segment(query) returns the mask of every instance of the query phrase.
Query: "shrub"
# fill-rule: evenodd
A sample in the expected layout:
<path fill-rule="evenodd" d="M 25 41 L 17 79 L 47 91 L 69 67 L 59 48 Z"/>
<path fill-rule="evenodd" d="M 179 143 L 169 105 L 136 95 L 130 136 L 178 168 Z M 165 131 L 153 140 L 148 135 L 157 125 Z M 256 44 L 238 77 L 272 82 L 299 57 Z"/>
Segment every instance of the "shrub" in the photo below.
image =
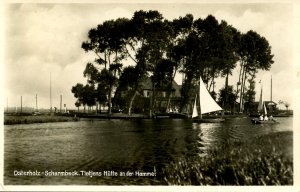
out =
<path fill-rule="evenodd" d="M 210 149 L 204 157 L 183 157 L 170 164 L 163 170 L 164 180 L 169 185 L 293 185 L 293 163 L 291 155 L 286 155 L 283 150 L 284 146 L 292 145 L 292 133 L 276 133 L 269 136 L 262 136 L 243 142 L 229 142 L 222 146 Z M 284 144 L 284 140 L 289 141 Z"/>

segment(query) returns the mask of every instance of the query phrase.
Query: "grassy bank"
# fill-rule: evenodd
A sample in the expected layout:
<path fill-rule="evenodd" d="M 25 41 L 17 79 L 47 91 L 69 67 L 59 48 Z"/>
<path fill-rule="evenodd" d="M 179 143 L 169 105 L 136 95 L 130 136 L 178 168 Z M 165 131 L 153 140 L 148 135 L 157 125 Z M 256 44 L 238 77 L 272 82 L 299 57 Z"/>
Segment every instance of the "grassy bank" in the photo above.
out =
<path fill-rule="evenodd" d="M 39 123 L 57 122 L 61 122 L 74 121 L 74 118 L 65 116 L 49 115 L 42 115 L 34 116 L 30 115 L 26 116 L 10 116 L 5 115 L 4 118 L 4 125 L 21 124 Z"/>
<path fill-rule="evenodd" d="M 189 157 L 180 159 L 177 161 L 170 164 L 163 170 L 164 180 L 169 185 L 293 185 L 293 156 L 292 152 L 293 140 L 293 136 L 292 132 L 282 132 L 254 138 L 244 141 L 232 141 L 225 144 L 224 146 L 212 149 L 208 153 L 205 157 Z"/>

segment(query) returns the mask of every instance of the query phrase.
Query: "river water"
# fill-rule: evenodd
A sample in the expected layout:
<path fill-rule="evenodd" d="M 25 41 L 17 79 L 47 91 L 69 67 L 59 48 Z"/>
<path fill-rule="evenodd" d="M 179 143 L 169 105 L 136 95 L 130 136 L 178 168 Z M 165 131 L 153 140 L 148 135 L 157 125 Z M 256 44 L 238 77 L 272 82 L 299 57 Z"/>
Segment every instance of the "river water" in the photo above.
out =
<path fill-rule="evenodd" d="M 78 184 L 103 185 L 138 184 L 155 184 L 155 178 L 159 176 L 159 170 L 173 160 L 181 156 L 204 155 L 206 150 L 213 146 L 221 145 L 229 140 L 243 140 L 260 135 L 283 131 L 293 131 L 292 118 L 278 118 L 280 124 L 268 125 L 252 125 L 250 118 L 231 118 L 224 123 L 208 124 L 194 124 L 190 120 L 172 119 L 150 120 L 146 119 L 136 120 L 101 120 L 70 122 L 12 125 L 6 125 L 4 132 L 4 184 L 23 185 L 29 184 L 34 185 Z M 137 172 L 151 174 L 146 176 L 136 177 Z M 68 176 L 57 176 L 58 172 L 68 172 Z M 122 172 L 127 175 L 121 176 Z M 91 173 L 95 176 L 90 177 Z"/>

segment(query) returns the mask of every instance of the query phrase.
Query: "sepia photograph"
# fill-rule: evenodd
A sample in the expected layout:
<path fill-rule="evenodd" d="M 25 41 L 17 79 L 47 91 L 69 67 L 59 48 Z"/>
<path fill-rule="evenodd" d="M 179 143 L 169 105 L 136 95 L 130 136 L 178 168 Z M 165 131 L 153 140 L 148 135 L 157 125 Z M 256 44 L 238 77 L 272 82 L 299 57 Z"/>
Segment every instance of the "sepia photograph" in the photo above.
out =
<path fill-rule="evenodd" d="M 122 186 L 172 187 L 178 186 L 197 187 L 190 190 L 200 190 L 201 186 L 222 187 L 249 187 L 253 186 L 264 187 L 284 186 L 291 191 L 296 191 L 297 176 L 295 135 L 297 130 L 297 98 L 299 82 L 299 69 L 296 63 L 298 54 L 296 33 L 299 20 L 296 16 L 296 1 L 248 1 L 220 2 L 182 1 L 168 2 L 129 1 L 68 2 L 7 2 L 3 5 L 2 78 L 3 83 L 2 106 L 3 123 L 2 134 L 2 187 L 4 191 L 21 190 L 20 186 L 51 190 L 45 186 L 71 186 L 77 190 L 92 187 L 104 187 L 115 186 L 114 191 L 122 191 Z"/>

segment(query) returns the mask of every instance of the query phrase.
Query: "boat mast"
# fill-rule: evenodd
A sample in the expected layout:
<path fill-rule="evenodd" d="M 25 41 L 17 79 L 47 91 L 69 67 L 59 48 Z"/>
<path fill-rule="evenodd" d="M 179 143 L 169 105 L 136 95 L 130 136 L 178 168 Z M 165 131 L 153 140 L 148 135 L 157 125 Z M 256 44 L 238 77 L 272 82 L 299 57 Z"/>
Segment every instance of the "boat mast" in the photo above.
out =
<path fill-rule="evenodd" d="M 52 99 L 51 86 L 51 71 L 50 73 L 50 113 L 52 113 Z"/>
<path fill-rule="evenodd" d="M 60 114 L 62 111 L 62 95 L 60 95 Z"/>
<path fill-rule="evenodd" d="M 198 112 L 199 116 L 198 114 L 199 119 L 202 119 L 201 104 L 201 100 L 200 91 L 201 81 L 201 77 L 200 75 L 199 82 L 199 114 Z"/>
<path fill-rule="evenodd" d="M 20 100 L 21 102 L 21 106 L 20 111 L 22 114 L 22 95 Z"/>
<path fill-rule="evenodd" d="M 37 98 L 37 93 L 36 96 L 36 111 L 38 111 Z"/>
<path fill-rule="evenodd" d="M 258 112 L 260 113 L 262 111 L 263 107 L 262 94 L 262 86 L 261 88 L 260 97 L 258 107 Z"/>
<path fill-rule="evenodd" d="M 270 100 L 272 103 L 272 74 L 271 77 L 271 89 Z"/>

